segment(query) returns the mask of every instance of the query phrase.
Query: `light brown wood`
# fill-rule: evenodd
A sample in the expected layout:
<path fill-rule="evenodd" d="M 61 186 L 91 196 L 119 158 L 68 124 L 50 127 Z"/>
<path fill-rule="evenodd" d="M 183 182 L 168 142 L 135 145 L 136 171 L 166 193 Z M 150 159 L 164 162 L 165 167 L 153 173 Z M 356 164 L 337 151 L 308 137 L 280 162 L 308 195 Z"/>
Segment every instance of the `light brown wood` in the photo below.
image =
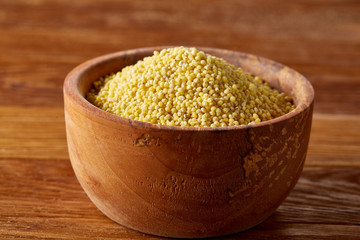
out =
<path fill-rule="evenodd" d="M 18 149 L 9 147 L 1 148 L 8 151 L 1 154 L 0 175 L 0 204 L 1 208 L 0 231 L 2 239 L 39 238 L 84 239 L 93 238 L 111 239 L 116 238 L 125 239 L 160 239 L 128 229 L 111 221 L 106 217 L 94 206 L 78 183 L 67 158 L 53 159 L 58 155 L 58 151 L 54 145 L 44 148 L 40 154 L 36 145 L 28 146 L 26 153 L 16 156 Z M 251 239 L 277 238 L 281 236 L 285 239 L 356 239 L 360 221 L 359 214 L 359 178 L 360 172 L 356 159 L 360 159 L 360 154 L 346 148 L 331 158 L 325 156 L 339 146 L 357 146 L 357 142 L 348 143 L 347 139 L 338 136 L 351 136 L 355 139 L 360 139 L 360 132 L 347 128 L 338 131 L 333 127 L 344 121 L 358 129 L 360 125 L 358 118 L 345 115 L 334 115 L 315 114 L 307 159 L 304 170 L 298 183 L 285 201 L 270 218 L 256 227 L 245 232 L 230 236 L 229 239 L 236 239 L 240 238 Z M 0 125 L 0 139 L 4 141 L 16 135 L 18 145 L 29 143 L 29 136 L 38 137 L 37 125 L 43 126 L 43 132 L 48 134 L 49 139 L 52 134 L 51 129 L 61 129 L 64 134 L 52 135 L 55 140 L 62 146 L 64 155 L 67 155 L 65 133 L 65 124 L 63 116 L 63 108 L 54 106 L 50 112 L 48 107 L 0 107 L 1 114 L 0 118 L 2 123 L 9 123 Z M 23 118 L 28 120 L 27 135 L 19 135 L 18 131 L 23 123 L 23 119 L 18 117 L 20 112 Z M 323 139 L 322 131 L 318 132 L 319 126 L 326 129 L 333 129 L 327 133 L 328 138 Z M 46 147 L 46 140 L 39 145 Z M 339 141 L 327 141 L 338 137 Z M 49 117 L 58 121 L 47 121 Z M 323 150 L 319 152 L 313 152 L 319 148 Z M 9 129 L 10 121 L 13 127 Z"/>
<path fill-rule="evenodd" d="M 0 154 L 0 158 L 31 159 L 47 159 L 64 160 L 68 161 L 68 154 L 67 149 L 63 109 L 58 107 L 21 107 L 15 105 L 11 106 L 0 106 L 1 110 L 0 120 L 1 124 L 0 131 L 1 135 L 0 142 L 1 149 Z"/>
<path fill-rule="evenodd" d="M 213 237 L 231 234 L 247 229 L 263 221 L 270 216 L 286 197 L 297 181 L 302 170 L 306 156 L 311 125 L 314 95 L 313 88 L 303 76 L 293 70 L 278 63 L 252 55 L 227 50 L 207 48 L 202 50 L 215 56 L 220 57 L 267 81 L 270 85 L 290 95 L 296 104 L 294 111 L 275 119 L 253 125 L 221 128 L 200 128 L 172 127 L 135 121 L 114 115 L 99 109 L 88 102 L 85 97 L 93 82 L 100 77 L 135 63 L 146 56 L 161 48 L 145 48 L 119 52 L 92 59 L 78 66 L 67 75 L 64 85 L 65 117 L 70 159 L 78 180 L 89 197 L 100 210 L 111 219 L 130 228 L 155 235 L 180 238 Z"/>
<path fill-rule="evenodd" d="M 25 160 L 17 159 L 1 160 L 0 171 L 1 188 L 0 193 L 1 212 L 0 225 L 0 234 L 3 239 L 50 239 L 87 239 L 91 238 L 100 239 L 162 239 L 127 229 L 105 217 L 90 201 L 78 183 L 69 161 L 55 160 Z M 262 239 L 267 238 L 274 239 L 280 236 L 285 239 L 356 239 L 358 234 L 360 218 L 359 213 L 359 184 L 353 184 L 359 181 L 360 169 L 351 167 L 317 166 L 306 165 L 299 181 L 289 196 L 271 217 L 259 225 L 247 231 L 222 239 Z"/>
<path fill-rule="evenodd" d="M 0 239 L 161 239 L 128 229 L 108 219 L 93 205 L 77 182 L 68 157 L 65 134 L 62 87 L 65 76 L 76 65 L 91 58 L 116 51 L 140 47 L 163 45 L 179 45 L 217 47 L 246 52 L 276 60 L 295 69 L 306 76 L 314 86 L 316 93 L 313 124 L 308 153 L 303 172 L 295 188 L 270 218 L 252 229 L 222 239 L 358 239 L 360 230 L 359 207 L 360 129 L 360 47 L 360 2 L 351 0 L 273 1 L 216 1 L 194 0 L 184 5 L 184 1 L 114 0 L 99 1 L 95 0 L 74 1 L 67 0 L 0 0 Z"/>

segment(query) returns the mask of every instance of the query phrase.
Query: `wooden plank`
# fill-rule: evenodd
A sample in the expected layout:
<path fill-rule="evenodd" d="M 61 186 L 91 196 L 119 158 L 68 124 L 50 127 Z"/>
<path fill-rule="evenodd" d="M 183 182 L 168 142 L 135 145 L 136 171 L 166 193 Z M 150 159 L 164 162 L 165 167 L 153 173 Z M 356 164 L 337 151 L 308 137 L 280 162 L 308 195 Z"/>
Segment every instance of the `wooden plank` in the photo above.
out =
<path fill-rule="evenodd" d="M 310 165 L 321 165 L 354 166 L 360 166 L 360 119 L 359 115 L 344 115 L 318 114 L 314 114 L 307 159 L 305 164 Z"/>
<path fill-rule="evenodd" d="M 359 19 L 360 3 L 355 1 L 330 1 L 325 4 L 321 1 L 293 1 L 285 4 L 280 1 L 259 1 L 247 2 L 231 1 L 226 4 L 215 1 L 194 1 L 188 6 L 183 6 L 182 14 L 176 12 L 181 1 L 170 2 L 154 1 L 107 1 L 103 4 L 95 1 L 87 1 L 78 5 L 71 1 L 40 1 L 18 1 L 2 0 L 0 11 L 0 81 L 0 104 L 41 105 L 62 106 L 62 94 L 61 87 L 65 76 L 73 67 L 90 58 L 112 52 L 131 48 L 158 45 L 190 45 L 219 47 L 248 52 L 270 58 L 295 68 L 309 78 L 316 90 L 315 112 L 327 113 L 360 114 L 360 88 L 358 80 L 360 66 Z M 60 17 L 46 20 L 53 8 Z M 95 13 L 91 18 L 83 11 Z M 276 9 L 275 15 L 270 9 Z"/>
<path fill-rule="evenodd" d="M 29 107 L 7 106 L 1 106 L 0 109 L 0 158 L 48 159 L 57 159 L 68 160 L 63 109 L 62 107 Z M 360 117 L 353 115 L 343 115 L 315 114 L 313 118 L 313 123 L 306 165 L 315 165 L 360 166 L 359 160 L 360 158 Z M 351 126 L 351 128 L 345 128 L 342 126 Z"/>
<path fill-rule="evenodd" d="M 55 30 L 50 32 L 34 28 L 36 29 L 6 30 L 0 30 L 0 51 L 4 54 L 0 55 L 0 74 L 1 78 L 0 92 L 0 104 L 41 105 L 62 106 L 62 86 L 65 76 L 72 68 L 86 60 L 107 53 L 131 48 L 165 44 L 202 45 L 202 39 L 192 38 L 193 42 L 167 43 L 161 43 L 158 38 L 159 34 L 171 39 L 170 33 L 154 32 L 148 32 L 149 40 L 145 43 L 135 40 L 130 44 L 126 43 L 126 38 L 139 39 L 138 33 L 124 29 L 121 35 L 113 37 L 113 31 L 107 30 L 84 30 L 80 35 L 78 29 Z M 255 34 L 254 36 L 239 36 L 235 39 L 224 39 L 218 36 L 207 42 L 208 46 L 228 48 L 253 53 L 279 61 L 292 67 L 305 75 L 313 83 L 316 93 L 315 112 L 327 113 L 360 114 L 360 87 L 358 83 L 358 77 L 360 73 L 360 49 L 356 43 L 350 41 L 348 45 L 343 46 L 343 42 L 339 42 L 335 40 L 322 40 L 305 39 L 300 44 L 297 36 L 289 37 L 285 40 L 272 36 L 267 37 Z M 71 45 L 62 45 L 57 35 L 66 35 Z M 184 40 L 189 33 L 177 31 L 177 37 Z M 107 36 L 112 40 L 103 45 L 99 36 Z M 20 40 L 25 38 L 29 40 L 25 46 Z M 241 48 L 228 46 L 237 46 L 235 42 L 242 42 Z M 205 35 L 218 35 L 210 30 Z M 88 38 L 98 39 L 94 42 L 89 42 Z M 44 43 L 37 45 L 44 39 L 48 40 Z M 62 46 L 54 50 L 53 45 Z M 221 41 L 229 41 L 227 46 Z M 277 49 L 287 49 L 287 51 L 280 51 Z M 85 49 L 95 49 L 89 52 Z M 266 48 L 270 44 L 272 49 Z M 21 46 L 21 50 L 14 46 Z M 334 59 L 330 63 L 327 59 Z"/>
<path fill-rule="evenodd" d="M 33 107 L 1 106 L 0 109 L 1 114 L 0 117 L 0 159 L 5 158 L 40 159 L 50 159 L 69 160 L 68 156 L 65 129 L 63 108 L 59 107 Z"/>
<path fill-rule="evenodd" d="M 123 227 L 106 218 L 90 201 L 81 188 L 74 175 L 69 161 L 53 160 L 44 161 L 40 160 L 2 159 L 0 163 L 0 224 L 0 235 L 2 239 L 36 239 L 40 238 L 53 239 L 111 239 L 115 238 L 128 239 L 159 239 Z M 360 194 L 360 167 L 337 167 L 307 166 L 295 188 L 287 199 L 269 219 L 251 230 L 228 237 L 232 239 L 244 238 L 249 239 L 302 239 L 306 237 L 313 239 L 353 239 L 360 230 Z"/>

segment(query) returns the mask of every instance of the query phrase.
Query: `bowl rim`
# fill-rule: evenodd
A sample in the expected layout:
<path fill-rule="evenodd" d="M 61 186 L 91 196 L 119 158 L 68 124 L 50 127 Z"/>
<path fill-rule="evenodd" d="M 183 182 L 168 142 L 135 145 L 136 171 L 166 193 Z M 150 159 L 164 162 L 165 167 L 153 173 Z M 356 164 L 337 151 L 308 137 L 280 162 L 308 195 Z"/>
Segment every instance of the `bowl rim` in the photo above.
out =
<path fill-rule="evenodd" d="M 236 126 L 214 127 L 196 127 L 163 125 L 145 122 L 126 118 L 103 110 L 90 103 L 80 92 L 79 87 L 79 81 L 85 73 L 98 64 L 106 61 L 110 61 L 126 55 L 127 56 L 142 53 L 150 56 L 154 51 L 158 51 L 162 49 L 171 48 L 176 46 L 156 46 L 152 47 L 136 48 L 127 50 L 119 51 L 99 56 L 88 60 L 78 65 L 69 72 L 66 77 L 64 82 L 63 89 L 64 98 L 69 97 L 72 101 L 74 103 L 86 112 L 97 117 L 116 123 L 131 125 L 133 127 L 137 127 L 156 130 L 175 131 L 226 131 L 256 128 L 279 123 L 292 118 L 300 114 L 305 111 L 313 105 L 315 96 L 314 89 L 310 82 L 301 74 L 293 69 L 270 59 L 251 54 L 238 51 L 209 47 L 203 47 L 193 46 L 198 49 L 205 52 L 208 51 L 220 51 L 229 54 L 239 54 L 245 56 L 255 57 L 267 65 L 272 64 L 292 71 L 299 76 L 299 80 L 303 82 L 306 86 L 308 96 L 307 101 L 303 102 L 295 107 L 292 111 L 276 118 L 258 123 Z"/>

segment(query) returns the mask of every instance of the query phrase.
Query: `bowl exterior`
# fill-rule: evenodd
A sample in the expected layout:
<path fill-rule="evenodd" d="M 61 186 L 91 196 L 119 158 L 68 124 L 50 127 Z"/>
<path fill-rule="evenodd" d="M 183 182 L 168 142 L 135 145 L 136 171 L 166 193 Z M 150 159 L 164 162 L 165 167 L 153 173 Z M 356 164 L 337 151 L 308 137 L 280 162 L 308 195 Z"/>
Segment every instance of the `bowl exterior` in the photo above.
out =
<path fill-rule="evenodd" d="M 77 104 L 69 92 L 64 90 L 66 129 L 69 153 L 72 165 L 79 182 L 91 200 L 106 216 L 123 225 L 143 232 L 161 236 L 187 238 L 200 237 L 211 237 L 235 233 L 254 226 L 270 216 L 285 198 L 296 183 L 301 173 L 306 156 L 310 133 L 313 107 L 312 103 L 299 113 L 281 121 L 239 128 L 218 128 L 206 131 L 195 129 L 164 128 L 126 119 L 119 121 L 105 118 Z"/>

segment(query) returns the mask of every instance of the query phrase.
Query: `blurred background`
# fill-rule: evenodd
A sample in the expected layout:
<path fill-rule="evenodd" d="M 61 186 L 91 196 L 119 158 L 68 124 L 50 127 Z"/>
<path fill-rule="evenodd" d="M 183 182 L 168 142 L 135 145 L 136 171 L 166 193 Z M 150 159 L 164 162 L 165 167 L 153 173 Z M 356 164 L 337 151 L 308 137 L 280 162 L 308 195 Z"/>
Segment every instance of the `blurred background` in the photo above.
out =
<path fill-rule="evenodd" d="M 0 103 L 10 104 L 14 101 L 27 105 L 35 104 L 62 105 L 62 85 L 64 77 L 73 67 L 86 60 L 101 55 L 126 49 L 150 46 L 173 45 L 217 47 L 246 52 L 269 58 L 287 65 L 299 71 L 310 79 L 316 90 L 316 112 L 360 113 L 360 91 L 358 85 L 356 91 L 352 88 L 360 76 L 360 34 L 359 23 L 360 1 L 337 0 L 257 1 L 246 0 L 242 1 L 228 0 L 223 1 L 209 0 L 180 1 L 144 0 L 106 0 L 102 1 L 90 0 L 75 1 L 71 0 L 0 0 L 0 36 L 1 67 L 0 71 L 1 81 L 10 83 L 0 85 Z M 348 106 L 342 107 L 346 101 Z"/>
<path fill-rule="evenodd" d="M 158 239 L 122 227 L 108 219 L 91 203 L 77 181 L 71 167 L 67 150 L 64 121 L 62 87 L 65 76 L 75 66 L 91 58 L 121 50 L 151 46 L 173 45 L 213 47 L 241 51 L 272 59 L 295 69 L 307 77 L 314 87 L 316 96 L 313 125 L 307 160 L 299 182 L 286 200 L 270 219 L 250 230 L 228 238 L 235 239 L 358 239 L 360 230 L 360 15 L 360 0 L 297 0 L 293 1 L 271 0 L 195 0 L 189 1 L 171 0 L 0 0 L 0 239 Z"/>

